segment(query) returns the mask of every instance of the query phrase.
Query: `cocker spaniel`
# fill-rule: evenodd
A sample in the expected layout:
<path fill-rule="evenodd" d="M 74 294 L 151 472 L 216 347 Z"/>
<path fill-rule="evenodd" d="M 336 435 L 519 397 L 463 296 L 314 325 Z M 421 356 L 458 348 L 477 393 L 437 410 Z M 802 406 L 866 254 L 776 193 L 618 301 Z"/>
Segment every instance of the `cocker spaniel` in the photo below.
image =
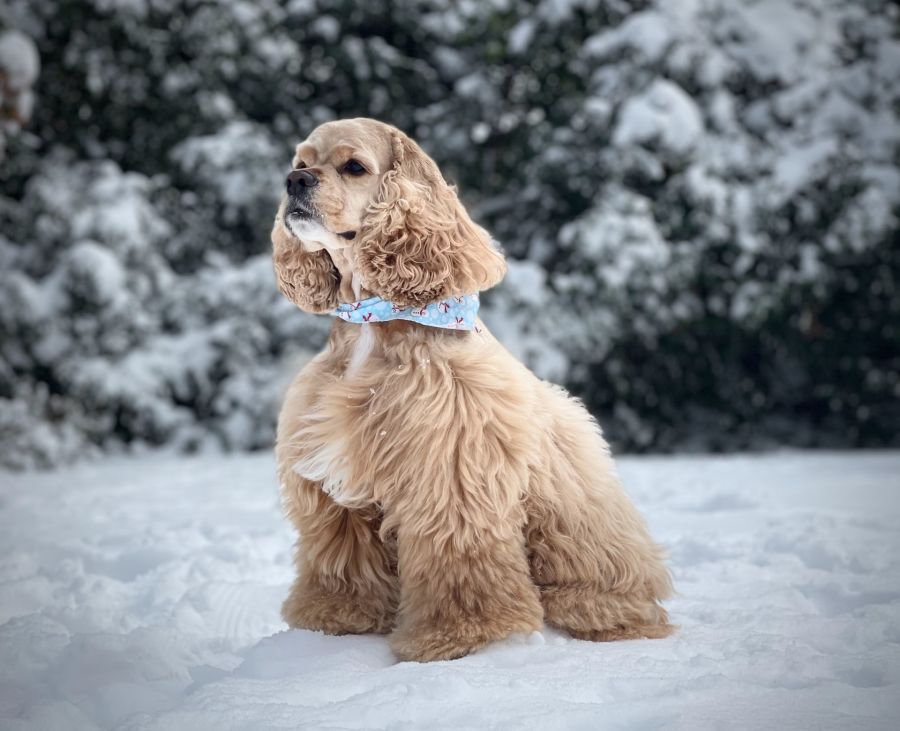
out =
<path fill-rule="evenodd" d="M 299 534 L 296 556 L 297 577 L 281 611 L 288 625 L 332 633 L 390 633 L 390 644 L 400 659 L 423 661 L 457 658 L 511 633 L 536 631 L 545 622 L 578 638 L 598 641 L 667 636 L 673 629 L 660 602 L 671 595 L 671 578 L 644 522 L 620 486 L 608 447 L 594 419 L 561 388 L 538 379 L 499 344 L 477 317 L 477 293 L 499 283 L 505 272 L 505 261 L 485 231 L 473 222 L 433 161 L 401 130 L 370 119 L 353 119 L 322 124 L 298 147 L 272 233 L 277 284 L 284 295 L 305 311 L 336 315 L 327 347 L 302 370 L 288 390 L 279 419 L 276 451 L 283 503 Z"/>

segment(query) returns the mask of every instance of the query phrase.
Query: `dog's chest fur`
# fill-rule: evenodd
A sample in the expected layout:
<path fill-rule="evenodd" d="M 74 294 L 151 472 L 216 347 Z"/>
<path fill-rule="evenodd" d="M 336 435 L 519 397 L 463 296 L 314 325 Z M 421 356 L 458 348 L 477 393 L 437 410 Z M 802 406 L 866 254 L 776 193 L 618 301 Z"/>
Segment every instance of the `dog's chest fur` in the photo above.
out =
<path fill-rule="evenodd" d="M 311 481 L 321 483 L 321 488 L 338 504 L 350 507 L 352 502 L 345 489 L 349 475 L 350 446 L 346 430 L 329 428 L 328 420 L 334 420 L 334 415 L 328 405 L 333 400 L 328 392 L 317 394 L 318 398 L 304 420 L 304 425 L 296 436 L 302 446 L 301 457 L 293 466 L 294 471 L 302 477 Z M 342 360 L 346 364 L 339 376 L 340 384 L 335 384 L 337 390 L 343 390 L 362 371 L 374 348 L 375 336 L 370 325 L 359 325 L 358 335 L 346 349 L 349 355 L 342 359 L 339 354 L 329 352 L 332 347 L 320 356 L 333 361 L 332 368 L 338 368 Z"/>
<path fill-rule="evenodd" d="M 338 322 L 327 347 L 316 359 L 332 377 L 311 396 L 308 409 L 295 436 L 296 452 L 300 457 L 293 466 L 295 472 L 306 479 L 321 484 L 321 489 L 340 505 L 350 508 L 362 508 L 367 500 L 360 500 L 360 483 L 371 481 L 357 469 L 360 456 L 379 448 L 379 442 L 387 442 L 388 430 L 392 427 L 374 428 L 386 416 L 388 398 L 383 394 L 385 350 L 384 323 L 377 334 L 373 325 L 365 324 L 357 325 Z M 391 375 L 394 381 L 403 374 L 391 368 Z M 398 409 L 396 403 L 391 411 L 396 419 Z"/>
<path fill-rule="evenodd" d="M 315 378 L 316 388 L 307 392 L 303 410 L 291 437 L 294 473 L 317 484 L 337 503 L 347 508 L 359 508 L 388 499 L 387 492 L 404 491 L 403 482 L 416 480 L 415 470 L 398 470 L 398 455 L 411 455 L 421 464 L 428 464 L 443 450 L 445 463 L 454 460 L 454 434 L 465 428 L 467 422 L 477 417 L 474 403 L 463 409 L 466 415 L 452 413 L 466 400 L 452 398 L 459 386 L 458 359 L 473 346 L 480 351 L 483 343 L 481 336 L 474 333 L 433 332 L 407 322 L 360 325 L 337 322 L 328 347 L 310 366 L 323 377 Z M 468 399 L 473 387 L 465 390 Z"/>
<path fill-rule="evenodd" d="M 350 356 L 344 376 L 344 378 L 353 378 L 364 366 L 366 361 L 372 352 L 375 342 L 375 336 L 372 330 L 372 325 L 366 324 L 358 325 L 360 329 L 360 333 L 352 347 Z"/>

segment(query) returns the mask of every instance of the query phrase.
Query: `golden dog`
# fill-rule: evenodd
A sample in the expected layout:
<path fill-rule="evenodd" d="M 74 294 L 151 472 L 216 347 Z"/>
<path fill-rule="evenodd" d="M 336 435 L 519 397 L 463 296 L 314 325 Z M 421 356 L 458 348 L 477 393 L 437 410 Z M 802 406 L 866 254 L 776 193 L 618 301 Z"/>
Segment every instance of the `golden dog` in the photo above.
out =
<path fill-rule="evenodd" d="M 511 633 L 538 630 L 544 622 L 586 640 L 666 637 L 673 629 L 660 602 L 671 594 L 671 578 L 642 519 L 620 486 L 609 450 L 593 417 L 561 388 L 540 380 L 508 353 L 479 321 L 469 330 L 442 329 L 404 320 L 360 324 L 335 320 L 326 349 L 308 364 L 289 387 L 279 419 L 276 452 L 284 506 L 299 535 L 296 557 L 297 578 L 282 610 L 288 625 L 333 633 L 391 633 L 390 644 L 399 658 L 422 661 L 457 658 Z M 366 118 L 324 123 L 298 147 L 272 234 L 277 282 L 283 294 L 307 312 L 332 313 L 339 304 L 376 296 L 402 307 L 420 307 L 492 287 L 505 275 L 505 261 L 484 230 L 473 222 L 435 164 L 414 141 L 394 127 Z"/>

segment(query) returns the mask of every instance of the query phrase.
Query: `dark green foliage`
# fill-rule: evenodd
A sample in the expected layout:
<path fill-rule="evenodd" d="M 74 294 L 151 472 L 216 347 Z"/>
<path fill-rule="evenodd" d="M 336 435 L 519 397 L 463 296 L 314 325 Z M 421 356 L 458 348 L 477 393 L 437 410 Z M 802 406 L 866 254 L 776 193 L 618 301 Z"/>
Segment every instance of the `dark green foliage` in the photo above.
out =
<path fill-rule="evenodd" d="M 900 57 L 896 7 L 888 3 L 717 2 L 694 4 L 586 0 L 358 2 L 354 0 L 235 1 L 170 0 L 11 2 L 0 8 L 0 28 L 17 28 L 32 38 L 42 57 L 33 118 L 26 129 L 7 131 L 0 187 L 0 459 L 12 465 L 53 464 L 88 449 L 138 443 L 255 448 L 271 440 L 277 395 L 296 353 L 317 349 L 329 321 L 298 314 L 276 294 L 267 257 L 271 217 L 293 146 L 323 120 L 363 115 L 390 121 L 417 137 L 512 258 L 508 281 L 485 299 L 484 318 L 510 348 L 546 377 L 564 381 L 593 409 L 616 445 L 626 449 L 727 449 L 766 446 L 896 446 L 900 433 L 899 333 Z"/>

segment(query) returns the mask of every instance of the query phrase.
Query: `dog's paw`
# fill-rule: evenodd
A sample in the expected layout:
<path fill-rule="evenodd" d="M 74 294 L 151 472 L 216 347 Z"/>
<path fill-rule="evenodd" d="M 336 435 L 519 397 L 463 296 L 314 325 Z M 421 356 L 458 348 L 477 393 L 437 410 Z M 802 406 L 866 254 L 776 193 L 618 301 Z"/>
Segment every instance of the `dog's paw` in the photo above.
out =
<path fill-rule="evenodd" d="M 672 634 L 676 629 L 670 622 L 665 608 L 645 592 L 620 594 L 603 591 L 589 584 L 543 586 L 541 599 L 547 624 L 566 631 L 574 638 L 593 641 L 609 641 L 646 638 L 653 639 L 663 638 Z"/>
<path fill-rule="evenodd" d="M 481 632 L 475 631 L 463 634 L 435 629 L 429 631 L 419 632 L 395 631 L 390 638 L 390 645 L 396 656 L 402 661 L 424 662 L 457 659 L 483 647 L 494 639 Z"/>
<path fill-rule="evenodd" d="M 610 629 L 590 630 L 567 630 L 570 635 L 576 639 L 598 642 L 638 639 L 661 639 L 669 636 L 675 632 L 677 628 L 670 624 L 662 624 L 658 625 L 639 625 L 628 627 L 618 627 Z"/>
<path fill-rule="evenodd" d="M 293 590 L 282 606 L 282 617 L 291 628 L 298 628 L 316 630 L 333 635 L 374 633 L 379 634 L 386 634 L 391 631 L 394 621 L 394 608 L 386 607 L 380 602 L 348 593 L 329 593 L 315 587 L 304 587 Z"/>
<path fill-rule="evenodd" d="M 423 662 L 457 659 L 477 650 L 494 641 L 500 640 L 516 632 L 527 633 L 541 628 L 540 617 L 523 617 L 512 621 L 507 618 L 502 621 L 493 621 L 475 618 L 453 624 L 424 627 L 399 627 L 391 634 L 389 642 L 393 651 L 400 660 Z"/>

